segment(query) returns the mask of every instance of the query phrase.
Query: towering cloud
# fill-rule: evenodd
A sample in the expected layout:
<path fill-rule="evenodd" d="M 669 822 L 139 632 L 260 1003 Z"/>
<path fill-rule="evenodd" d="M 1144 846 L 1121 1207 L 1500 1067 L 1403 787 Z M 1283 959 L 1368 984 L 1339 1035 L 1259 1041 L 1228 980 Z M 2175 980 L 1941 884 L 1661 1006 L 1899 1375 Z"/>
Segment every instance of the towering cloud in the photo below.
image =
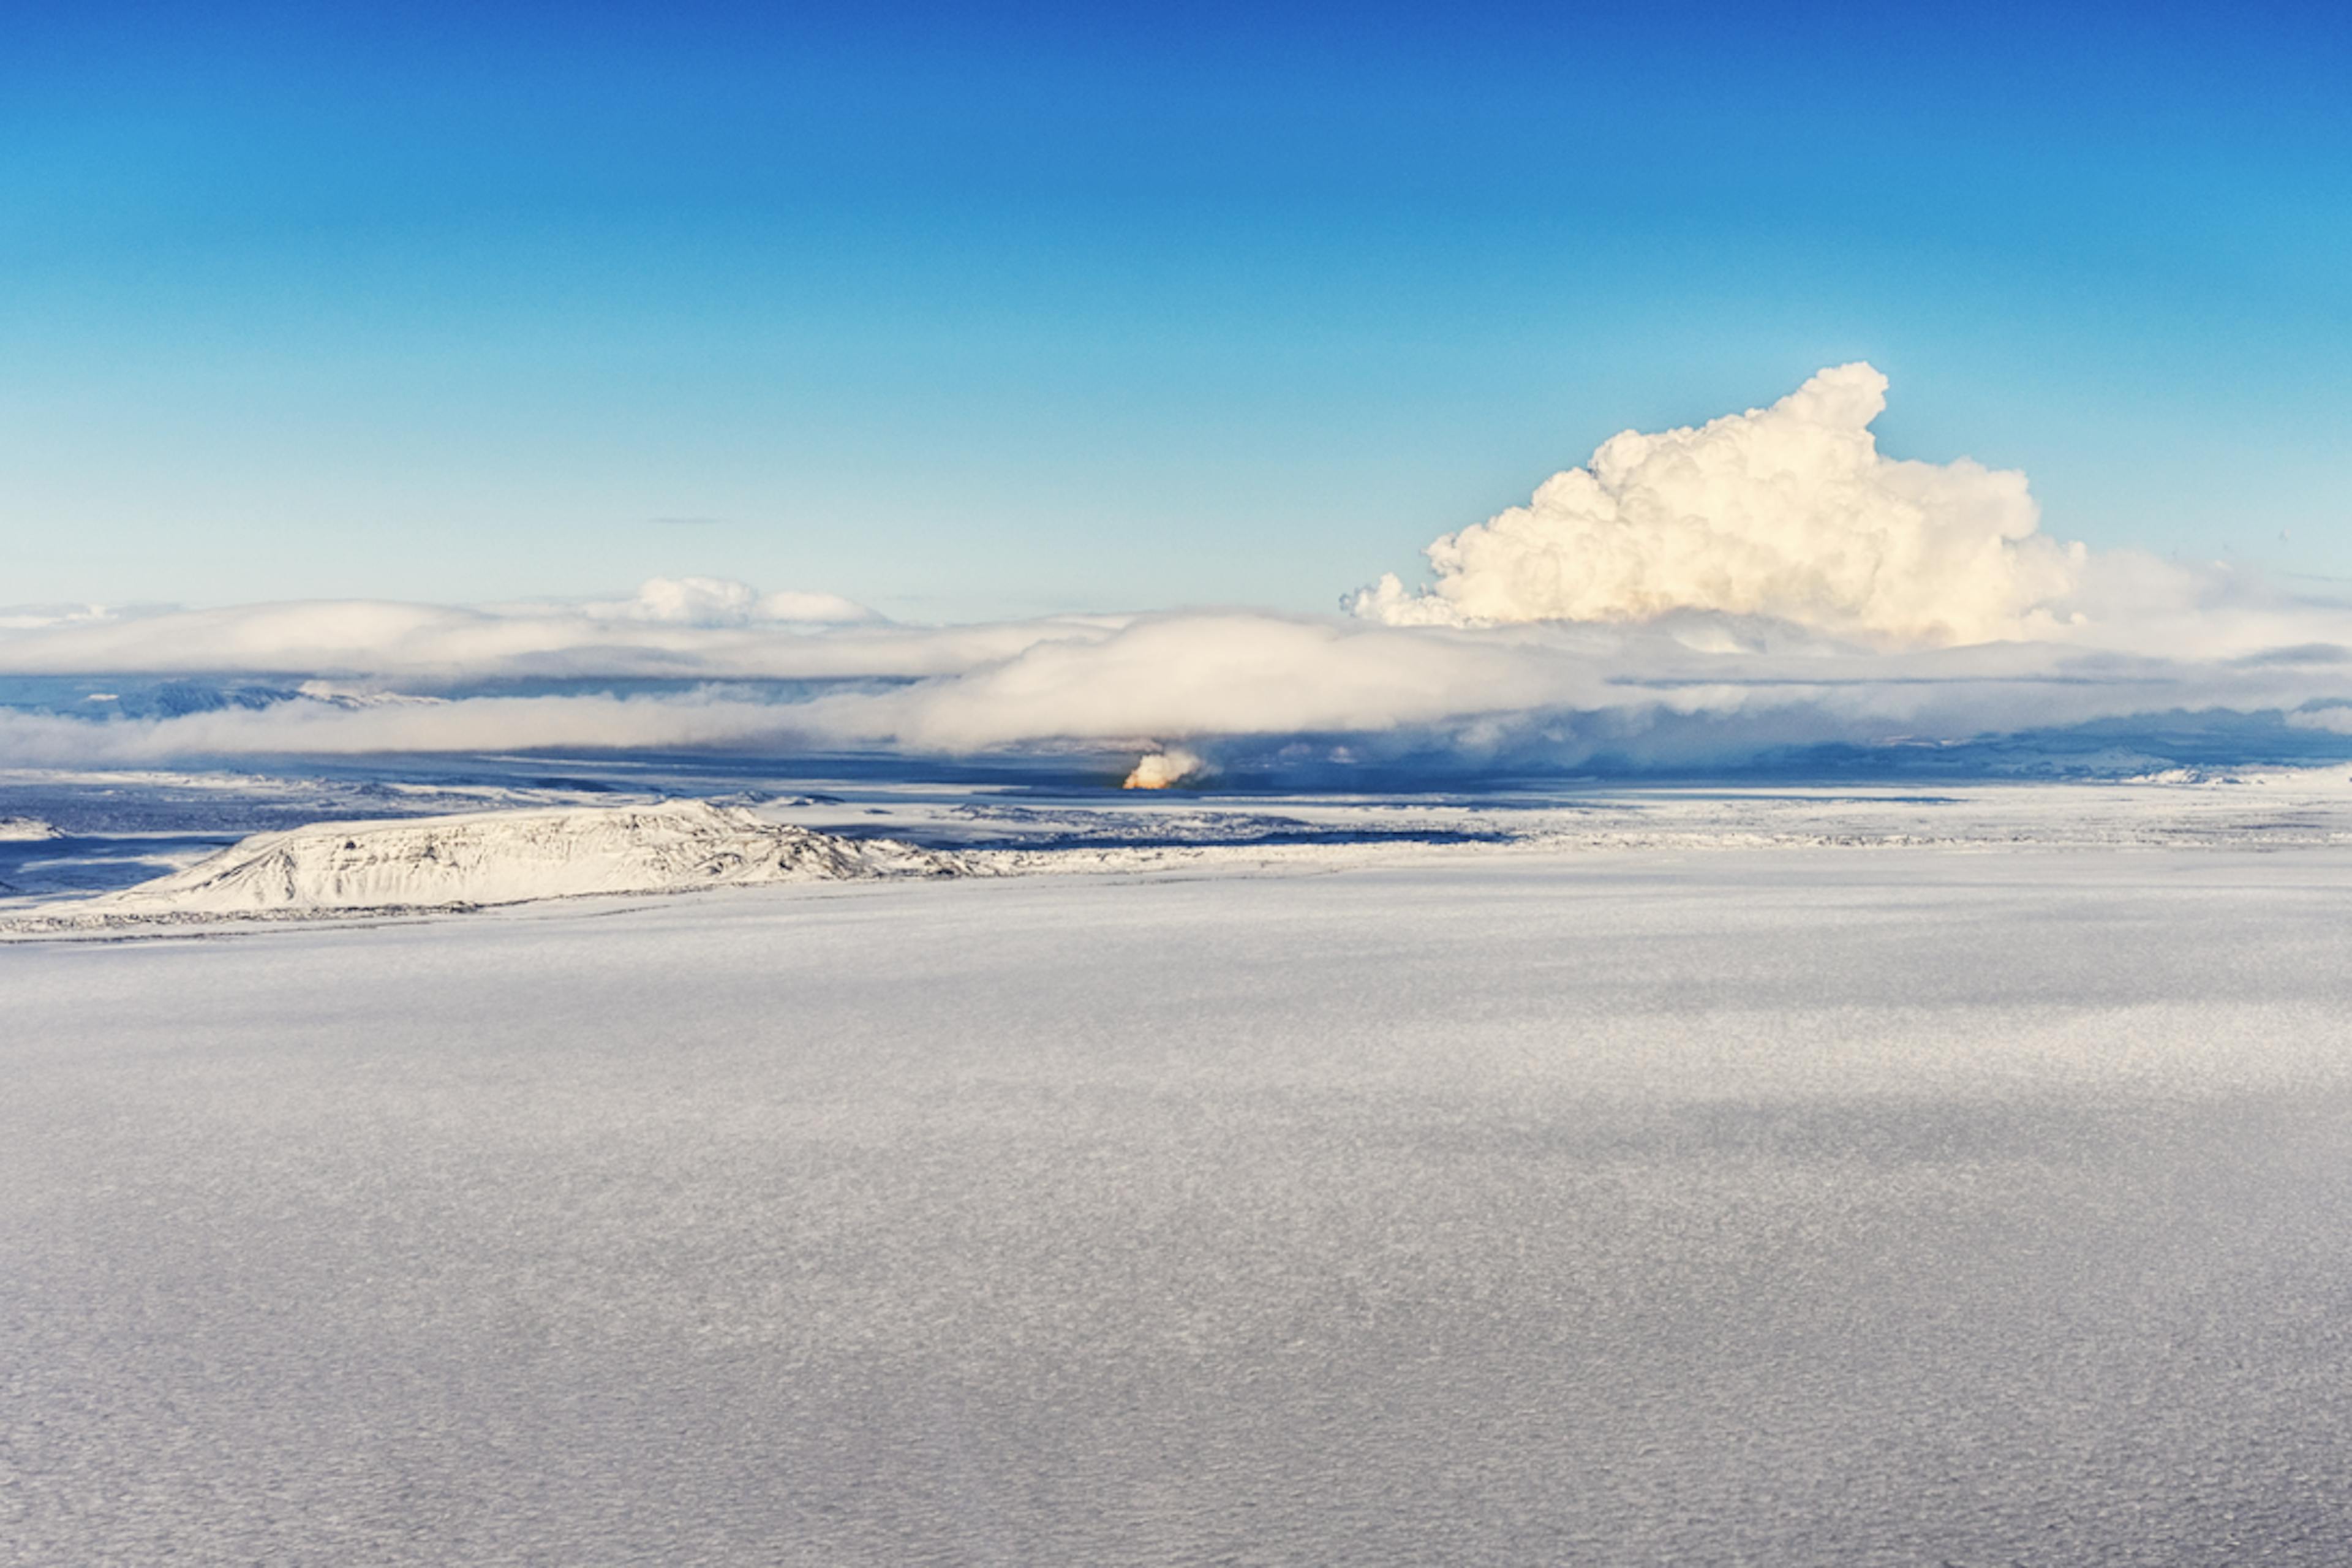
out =
<path fill-rule="evenodd" d="M 2086 558 L 2082 545 L 2061 545 L 2038 533 L 2039 514 L 2022 473 L 1989 469 L 1967 458 L 1943 465 L 1884 458 L 1869 427 L 1885 405 L 1886 378 L 1866 363 L 1823 370 L 1773 405 L 1654 435 L 1626 431 L 1603 443 L 1585 466 L 1559 473 L 1538 489 L 1529 504 L 1436 541 L 1426 551 L 1438 580 L 1428 593 L 1410 594 L 1392 574 L 1352 599 L 1356 614 L 1391 624 L 1474 626 L 1549 620 L 1627 622 L 1685 609 L 1769 616 L 1884 646 L 1937 646 L 2045 636 L 2064 624 L 2061 605 L 2076 587 Z"/>

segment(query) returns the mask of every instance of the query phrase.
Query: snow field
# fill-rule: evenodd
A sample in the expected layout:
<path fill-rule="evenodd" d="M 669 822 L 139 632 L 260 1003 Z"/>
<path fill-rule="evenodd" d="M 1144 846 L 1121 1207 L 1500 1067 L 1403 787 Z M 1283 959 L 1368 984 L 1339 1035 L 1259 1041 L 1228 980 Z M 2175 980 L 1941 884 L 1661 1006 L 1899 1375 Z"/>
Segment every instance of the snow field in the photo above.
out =
<path fill-rule="evenodd" d="M 0 1106 L 0 1436 L 14 1562 L 576 1563 L 2326 1563 L 2338 1560 L 2352 1427 L 2348 864 L 2328 849 L 1975 852 L 1450 853 L 1330 875 L 998 879 L 749 889 L 582 918 L 581 906 L 520 906 L 452 922 L 9 947 Z"/>

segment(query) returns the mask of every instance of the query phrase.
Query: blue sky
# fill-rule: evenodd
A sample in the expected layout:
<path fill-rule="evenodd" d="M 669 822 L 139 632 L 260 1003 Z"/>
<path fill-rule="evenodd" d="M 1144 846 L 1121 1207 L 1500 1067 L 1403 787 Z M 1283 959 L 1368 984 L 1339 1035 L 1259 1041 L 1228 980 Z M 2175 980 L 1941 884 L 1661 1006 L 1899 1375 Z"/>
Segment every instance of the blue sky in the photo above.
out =
<path fill-rule="evenodd" d="M 373 15 L 229 5 L 84 9 L 12 24 L 0 101 L 0 602 L 383 595 L 446 601 L 613 591 L 660 572 L 842 593 L 914 619 L 1216 603 L 1312 610 L 1507 504 L 1618 429 L 1689 422 L 1777 398 L 1821 365 L 1868 357 L 1894 379 L 1881 441 L 1895 454 L 2024 468 L 2056 535 L 2352 577 L 2352 23 L 2321 6 L 1957 11 L 1939 18 L 1884 7 L 1079 8 L 411 7 Z"/>

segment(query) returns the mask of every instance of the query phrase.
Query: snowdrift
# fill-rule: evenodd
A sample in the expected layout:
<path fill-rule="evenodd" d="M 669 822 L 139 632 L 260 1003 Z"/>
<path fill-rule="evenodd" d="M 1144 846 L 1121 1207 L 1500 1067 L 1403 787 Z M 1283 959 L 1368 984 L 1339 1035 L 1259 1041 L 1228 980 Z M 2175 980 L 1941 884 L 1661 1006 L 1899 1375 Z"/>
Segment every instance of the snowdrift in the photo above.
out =
<path fill-rule="evenodd" d="M 625 807 L 570 807 L 311 826 L 251 837 L 191 868 L 80 906 L 102 917 L 209 916 L 473 907 L 583 895 L 678 891 L 721 886 L 889 877 L 960 875 L 969 868 L 961 858 L 891 840 L 858 840 L 763 821 L 750 811 L 692 800 Z"/>

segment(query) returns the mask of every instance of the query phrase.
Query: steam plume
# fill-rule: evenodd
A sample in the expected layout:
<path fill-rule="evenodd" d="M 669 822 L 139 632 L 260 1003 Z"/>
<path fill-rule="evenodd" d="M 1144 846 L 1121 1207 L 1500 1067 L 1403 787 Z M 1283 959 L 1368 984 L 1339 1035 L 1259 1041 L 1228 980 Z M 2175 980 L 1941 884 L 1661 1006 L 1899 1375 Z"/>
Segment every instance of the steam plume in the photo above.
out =
<path fill-rule="evenodd" d="M 1169 788 L 1200 773 L 1205 765 L 1202 759 L 1192 752 L 1181 747 L 1172 747 L 1143 755 L 1127 776 L 1122 787 L 1130 790 L 1160 790 Z"/>

